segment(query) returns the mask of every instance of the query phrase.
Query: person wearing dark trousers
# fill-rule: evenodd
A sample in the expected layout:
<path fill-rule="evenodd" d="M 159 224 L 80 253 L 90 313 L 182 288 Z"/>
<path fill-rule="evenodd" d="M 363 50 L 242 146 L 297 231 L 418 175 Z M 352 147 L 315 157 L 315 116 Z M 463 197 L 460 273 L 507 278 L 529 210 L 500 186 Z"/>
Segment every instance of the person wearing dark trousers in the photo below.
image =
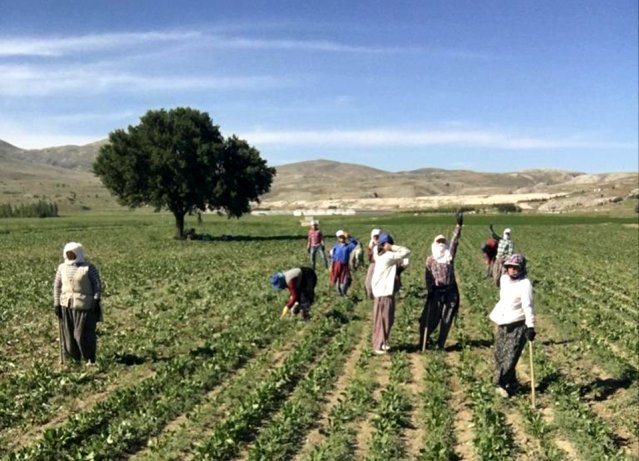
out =
<path fill-rule="evenodd" d="M 300 314 L 303 319 L 310 319 L 310 310 L 315 298 L 315 287 L 317 283 L 317 276 L 313 269 L 306 267 L 296 267 L 283 272 L 277 272 L 271 276 L 271 285 L 276 289 L 282 289 L 287 288 L 289 292 L 289 298 L 282 311 L 281 317 L 283 318 L 289 311 L 294 315 Z"/>
<path fill-rule="evenodd" d="M 328 262 L 325 253 L 325 246 L 323 234 L 319 228 L 319 222 L 314 220 L 313 220 L 309 229 L 307 239 L 307 250 L 313 270 L 316 268 L 316 259 L 318 253 L 326 270 L 328 268 Z"/>
<path fill-rule="evenodd" d="M 99 272 L 93 264 L 85 261 L 84 250 L 81 244 L 74 242 L 69 242 L 63 249 L 64 262 L 58 266 L 53 285 L 53 293 L 54 311 L 60 323 L 61 361 L 68 357 L 78 362 L 82 361 L 89 365 L 94 364 L 96 360 L 97 337 L 96 332 L 97 322 L 102 321 L 102 312 L 100 303 L 101 283 Z"/>
<path fill-rule="evenodd" d="M 494 383 L 496 387 L 496 392 L 506 398 L 516 392 L 518 385 L 516 377 L 515 368 L 527 340 L 533 342 L 536 335 L 533 302 L 533 287 L 527 276 L 526 259 L 520 254 L 514 253 L 504 261 L 504 267 L 506 272 L 500 279 L 500 299 L 488 317 L 497 325 L 495 337 L 495 366 Z"/>
<path fill-rule="evenodd" d="M 463 224 L 463 213 L 456 214 L 456 224 L 450 243 L 443 234 L 436 236 L 431 246 L 431 254 L 427 259 L 425 265 L 425 281 L 428 294 L 420 319 L 420 340 L 419 347 L 423 349 L 427 347 L 432 333 L 439 327 L 437 346 L 442 350 L 445 346 L 446 340 L 454 319 L 459 309 L 459 293 L 455 275 L 454 262 Z"/>

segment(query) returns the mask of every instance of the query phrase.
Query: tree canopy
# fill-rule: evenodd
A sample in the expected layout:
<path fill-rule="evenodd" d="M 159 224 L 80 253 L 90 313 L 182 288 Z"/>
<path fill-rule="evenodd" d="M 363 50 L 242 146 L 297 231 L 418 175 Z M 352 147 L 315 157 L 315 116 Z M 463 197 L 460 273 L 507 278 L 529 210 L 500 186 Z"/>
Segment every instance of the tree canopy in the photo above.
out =
<path fill-rule="evenodd" d="M 176 235 L 181 238 L 184 233 L 184 218 L 186 214 L 199 210 L 222 210 L 230 217 L 238 217 L 250 210 L 250 201 L 259 201 L 259 196 L 269 191 L 275 172 L 260 156 L 259 151 L 234 135 L 225 139 L 207 113 L 190 108 L 179 107 L 171 110 L 150 110 L 140 119 L 140 123 L 125 130 L 119 129 L 109 133 L 109 142 L 101 148 L 93 167 L 94 172 L 117 198 L 120 204 L 132 207 L 153 206 L 156 210 L 167 209 L 174 214 L 176 222 Z"/>

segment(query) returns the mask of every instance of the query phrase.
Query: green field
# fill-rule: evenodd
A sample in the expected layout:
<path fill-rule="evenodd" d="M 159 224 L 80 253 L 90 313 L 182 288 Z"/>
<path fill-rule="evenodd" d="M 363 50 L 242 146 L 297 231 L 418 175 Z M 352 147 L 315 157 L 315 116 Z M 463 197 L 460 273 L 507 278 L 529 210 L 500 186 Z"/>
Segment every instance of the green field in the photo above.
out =
<path fill-rule="evenodd" d="M 371 304 L 363 295 L 363 273 L 359 272 L 348 298 L 338 299 L 328 287 L 328 275 L 321 270 L 312 321 L 278 320 L 287 294 L 271 290 L 267 277 L 275 271 L 306 263 L 305 230 L 294 217 L 228 219 L 208 216 L 199 227 L 192 218 L 186 225 L 213 236 L 213 241 L 175 241 L 172 215 L 131 212 L 115 216 L 90 215 L 50 219 L 0 220 L 0 458 L 14 460 L 100 459 L 401 460 L 497 459 L 554 460 L 639 459 L 639 227 L 636 219 L 580 216 L 467 216 L 455 267 L 462 297 L 460 316 L 450 334 L 447 351 L 416 352 L 417 322 L 424 300 L 423 264 L 435 234 L 452 232 L 454 217 L 397 215 L 322 219 L 322 229 L 329 235 L 342 226 L 365 242 L 373 226 L 390 231 L 399 243 L 412 249 L 411 264 L 403 276 L 390 355 L 374 356 L 370 351 Z M 497 289 L 484 277 L 480 249 L 489 222 L 513 228 L 516 249 L 528 256 L 530 278 L 534 281 L 538 334 L 534 349 L 537 410 L 531 410 L 527 391 L 506 401 L 496 396 L 492 386 L 492 326 L 487 317 L 497 298 Z M 59 365 L 58 326 L 52 311 L 52 283 L 64 243 L 80 241 L 103 276 L 105 321 L 99 325 L 98 367 Z M 519 380 L 529 389 L 530 371 L 527 348 L 518 367 Z M 221 240 L 222 234 L 243 236 L 232 241 Z"/>

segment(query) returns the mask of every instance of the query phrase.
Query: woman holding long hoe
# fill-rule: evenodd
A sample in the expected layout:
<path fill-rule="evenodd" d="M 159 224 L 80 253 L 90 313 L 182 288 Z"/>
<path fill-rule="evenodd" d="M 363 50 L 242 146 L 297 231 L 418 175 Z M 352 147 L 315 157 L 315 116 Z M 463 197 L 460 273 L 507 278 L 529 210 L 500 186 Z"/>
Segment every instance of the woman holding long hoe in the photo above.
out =
<path fill-rule="evenodd" d="M 425 261 L 425 282 L 428 293 L 420 319 L 420 341 L 419 345 L 423 351 L 427 348 L 430 335 L 437 329 L 439 329 L 437 344 L 438 349 L 444 349 L 448 334 L 460 305 L 459 291 L 456 281 L 454 263 L 463 225 L 463 213 L 459 212 L 456 216 L 456 226 L 449 242 L 444 235 L 437 235 L 431 245 L 431 253 Z"/>
<path fill-rule="evenodd" d="M 527 277 L 526 260 L 521 254 L 513 254 L 503 263 L 507 272 L 500 277 L 500 299 L 488 317 L 497 325 L 497 331 L 495 337 L 495 360 L 496 364 L 494 379 L 497 393 L 503 397 L 508 397 L 514 393 L 518 387 L 515 371 L 516 366 L 527 340 L 530 342 L 532 382 L 531 382 L 533 405 L 534 407 L 534 372 L 532 368 L 532 343 L 535 338 L 535 320 L 533 306 L 533 290 L 531 282 Z"/>

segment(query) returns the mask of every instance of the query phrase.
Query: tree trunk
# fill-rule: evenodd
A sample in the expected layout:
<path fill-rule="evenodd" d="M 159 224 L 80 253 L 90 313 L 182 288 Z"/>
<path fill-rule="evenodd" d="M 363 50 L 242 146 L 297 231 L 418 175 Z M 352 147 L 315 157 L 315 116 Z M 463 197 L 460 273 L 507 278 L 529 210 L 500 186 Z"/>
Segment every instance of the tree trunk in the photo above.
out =
<path fill-rule="evenodd" d="M 173 212 L 173 213 L 175 217 L 176 235 L 176 239 L 183 239 L 184 237 L 184 219 L 185 213 L 183 212 Z"/>

